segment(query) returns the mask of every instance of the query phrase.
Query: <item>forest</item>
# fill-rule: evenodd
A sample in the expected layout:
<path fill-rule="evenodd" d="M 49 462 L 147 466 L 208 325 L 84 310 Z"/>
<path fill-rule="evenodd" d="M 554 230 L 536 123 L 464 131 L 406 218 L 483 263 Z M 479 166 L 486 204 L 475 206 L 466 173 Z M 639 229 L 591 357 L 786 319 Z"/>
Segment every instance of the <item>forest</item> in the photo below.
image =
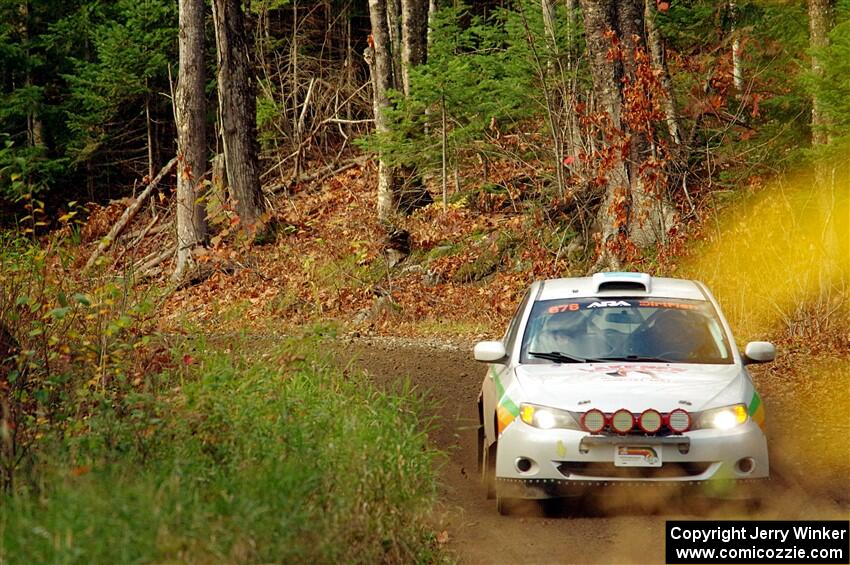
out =
<path fill-rule="evenodd" d="M 715 292 L 739 339 L 771 339 L 780 349 L 778 363 L 753 371 L 774 417 L 824 411 L 817 434 L 771 432 L 786 505 L 768 508 L 757 518 L 786 519 L 796 499 L 817 500 L 818 517 L 846 516 L 850 478 L 847 412 L 850 408 L 850 0 L 0 0 L 0 562 L 456 562 L 478 562 L 490 544 L 471 523 L 496 524 L 456 496 L 476 471 L 463 452 L 480 371 L 468 365 L 473 341 L 501 336 L 523 293 L 536 280 L 622 270 L 702 280 Z M 636 536 L 634 524 L 605 515 L 604 524 Z M 599 561 L 642 561 L 634 553 L 600 553 Z M 458 410 L 448 420 L 437 406 Z"/>

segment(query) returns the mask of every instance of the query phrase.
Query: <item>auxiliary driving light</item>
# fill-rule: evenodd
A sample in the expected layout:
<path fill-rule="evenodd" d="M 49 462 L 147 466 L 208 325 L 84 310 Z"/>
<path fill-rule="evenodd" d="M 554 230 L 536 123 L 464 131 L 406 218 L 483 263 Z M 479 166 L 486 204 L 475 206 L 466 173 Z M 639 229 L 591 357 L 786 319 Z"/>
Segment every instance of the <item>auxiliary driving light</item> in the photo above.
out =
<path fill-rule="evenodd" d="M 675 433 L 682 433 L 688 430 L 691 425 L 691 418 L 689 413 L 681 408 L 677 408 L 670 412 L 667 417 L 667 426 Z"/>
<path fill-rule="evenodd" d="M 599 433 L 606 427 L 606 418 L 604 413 L 598 409 L 591 409 L 583 414 L 580 419 L 582 427 L 586 430 L 592 433 Z"/>
<path fill-rule="evenodd" d="M 614 431 L 618 433 L 624 434 L 630 431 L 634 427 L 635 421 L 633 414 L 629 411 L 625 409 L 620 409 L 613 413 L 611 417 L 611 425 Z"/>
<path fill-rule="evenodd" d="M 638 417 L 638 424 L 643 431 L 650 434 L 655 433 L 662 427 L 663 421 L 662 415 L 657 410 L 651 409 L 647 409 Z"/>

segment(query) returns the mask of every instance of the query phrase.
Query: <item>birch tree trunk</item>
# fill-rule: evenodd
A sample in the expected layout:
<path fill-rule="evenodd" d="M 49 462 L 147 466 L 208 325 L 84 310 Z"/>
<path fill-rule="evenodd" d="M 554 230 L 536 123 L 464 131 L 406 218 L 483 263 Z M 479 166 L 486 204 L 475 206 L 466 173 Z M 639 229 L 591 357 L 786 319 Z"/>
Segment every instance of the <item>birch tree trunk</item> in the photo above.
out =
<path fill-rule="evenodd" d="M 369 0 L 369 7 L 372 29 L 371 42 L 364 55 L 369 65 L 373 88 L 373 104 L 376 132 L 385 133 L 390 130 L 384 113 L 390 104 L 387 92 L 393 85 L 393 68 L 390 37 L 387 19 L 387 0 Z M 395 187 L 397 183 L 393 169 L 386 164 L 383 158 L 379 155 L 378 171 L 377 212 L 380 220 L 387 221 L 394 213 L 396 208 Z"/>
<path fill-rule="evenodd" d="M 437 5 L 436 0 L 428 0 L 428 18 L 427 43 L 430 48 L 432 42 L 431 29 L 433 22 L 434 17 L 438 9 Z"/>
<path fill-rule="evenodd" d="M 255 88 L 249 56 L 249 47 L 241 0 L 213 0 L 212 3 L 218 62 L 218 90 L 224 151 L 229 189 L 236 202 L 236 210 L 240 218 L 242 229 L 254 230 L 265 209 L 259 180 L 258 163 L 259 146 L 257 141 Z"/>
<path fill-rule="evenodd" d="M 554 0 L 541 0 L 541 9 L 547 46 L 550 53 L 554 56 L 558 54 L 558 49 L 556 31 L 556 18 L 557 20 L 556 6 Z M 554 66 L 554 61 L 550 57 L 550 67 Z"/>
<path fill-rule="evenodd" d="M 731 23 L 732 49 L 732 67 L 733 83 L 739 97 L 744 94 L 744 80 L 741 62 L 741 56 L 740 52 L 741 46 L 740 36 L 738 28 L 738 14 L 737 5 L 735 0 L 729 0 L 728 5 Z"/>
<path fill-rule="evenodd" d="M 557 38 L 557 12 L 556 5 L 553 0 L 541 0 L 541 13 L 544 31 L 545 46 L 546 72 L 554 84 L 552 90 L 557 91 L 561 85 L 561 81 L 563 74 L 559 58 L 559 48 Z M 553 92 L 553 95 L 564 97 L 565 92 Z M 556 103 L 555 106 L 561 106 L 563 103 Z"/>
<path fill-rule="evenodd" d="M 401 73 L 395 77 L 395 88 L 402 90 L 405 96 L 410 96 L 410 70 L 426 62 L 428 47 L 429 0 L 400 0 L 401 14 Z M 398 181 L 396 198 L 397 208 L 404 213 L 408 213 L 433 201 L 415 167 L 401 166 L 397 172 Z M 388 24 L 393 27 L 392 18 Z"/>
<path fill-rule="evenodd" d="M 429 5 L 428 0 L 401 0 L 402 32 L 401 54 L 402 60 L 402 85 L 405 96 L 410 96 L 410 80 L 409 73 L 411 68 L 425 63 L 427 58 Z"/>
<path fill-rule="evenodd" d="M 402 7 L 401 0 L 384 0 L 389 42 L 388 52 L 392 63 L 392 78 L 391 87 L 397 90 L 402 90 L 402 78 L 403 73 L 402 64 Z"/>
<path fill-rule="evenodd" d="M 177 259 L 173 279 L 180 280 L 191 258 L 192 249 L 207 239 L 207 224 L 205 208 L 199 201 L 201 183 L 206 167 L 207 146 L 206 137 L 204 50 L 204 0 L 179 0 L 179 72 L 175 99 L 178 153 L 177 176 Z"/>

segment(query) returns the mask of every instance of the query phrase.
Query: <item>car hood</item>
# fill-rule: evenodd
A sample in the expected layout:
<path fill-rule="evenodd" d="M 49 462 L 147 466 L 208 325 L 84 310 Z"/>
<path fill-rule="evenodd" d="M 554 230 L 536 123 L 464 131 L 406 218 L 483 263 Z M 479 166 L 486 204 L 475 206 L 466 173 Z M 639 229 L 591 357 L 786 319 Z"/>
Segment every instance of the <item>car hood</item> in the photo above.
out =
<path fill-rule="evenodd" d="M 573 411 L 582 412 L 594 407 L 608 413 L 623 408 L 638 413 L 650 407 L 665 413 L 677 408 L 695 411 L 743 402 L 746 384 L 741 369 L 735 365 L 659 364 L 631 363 L 577 364 L 539 364 L 520 365 L 515 369 L 522 392 L 522 401 Z"/>

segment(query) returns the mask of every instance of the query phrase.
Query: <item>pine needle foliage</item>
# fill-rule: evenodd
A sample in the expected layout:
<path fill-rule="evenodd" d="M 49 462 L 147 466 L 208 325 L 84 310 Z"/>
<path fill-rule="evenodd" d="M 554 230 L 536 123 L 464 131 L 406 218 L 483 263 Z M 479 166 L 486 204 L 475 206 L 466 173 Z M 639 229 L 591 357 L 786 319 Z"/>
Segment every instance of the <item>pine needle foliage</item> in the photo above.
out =
<path fill-rule="evenodd" d="M 484 15 L 475 13 L 470 6 L 462 3 L 439 10 L 432 19 L 428 62 L 411 70 L 411 94 L 406 97 L 397 91 L 392 94 L 393 107 L 388 111 L 393 127 L 388 135 L 372 135 L 360 144 L 379 152 L 389 165 L 412 167 L 432 172 L 440 169 L 444 150 L 450 167 L 456 169 L 482 158 L 509 158 L 495 141 L 503 135 L 519 132 L 532 120 L 547 123 L 545 89 L 542 83 L 548 62 L 571 53 L 582 39 L 577 29 L 567 30 L 568 21 L 559 5 L 557 46 L 549 45 L 545 38 L 539 4 L 524 0 L 509 9 L 499 9 Z M 559 84 L 575 83 L 578 73 L 574 71 L 571 75 L 552 73 L 547 87 L 554 92 Z"/>
<path fill-rule="evenodd" d="M 530 78 L 518 61 L 511 58 L 506 47 L 510 39 L 501 16 L 494 16 L 489 19 L 471 14 L 466 5 L 441 9 L 433 18 L 428 62 L 411 70 L 411 95 L 407 98 L 397 91 L 391 96 L 395 107 L 388 112 L 393 124 L 392 131 L 387 136 L 372 136 L 366 146 L 378 149 L 390 165 L 418 166 L 420 170 L 438 169 L 441 161 L 442 116 L 445 112 L 447 146 L 454 165 L 456 153 L 467 150 L 487 151 L 485 132 L 495 123 L 514 124 L 534 113 L 526 104 Z"/>
<path fill-rule="evenodd" d="M 808 76 L 806 83 L 808 90 L 822 101 L 824 112 L 828 120 L 827 131 L 831 142 L 823 149 L 828 159 L 838 159 L 850 149 L 850 2 L 840 2 L 836 15 L 837 23 L 830 35 L 830 45 L 818 54 L 823 60 L 824 72 L 822 77 Z M 842 160 L 847 161 L 845 156 Z"/>

